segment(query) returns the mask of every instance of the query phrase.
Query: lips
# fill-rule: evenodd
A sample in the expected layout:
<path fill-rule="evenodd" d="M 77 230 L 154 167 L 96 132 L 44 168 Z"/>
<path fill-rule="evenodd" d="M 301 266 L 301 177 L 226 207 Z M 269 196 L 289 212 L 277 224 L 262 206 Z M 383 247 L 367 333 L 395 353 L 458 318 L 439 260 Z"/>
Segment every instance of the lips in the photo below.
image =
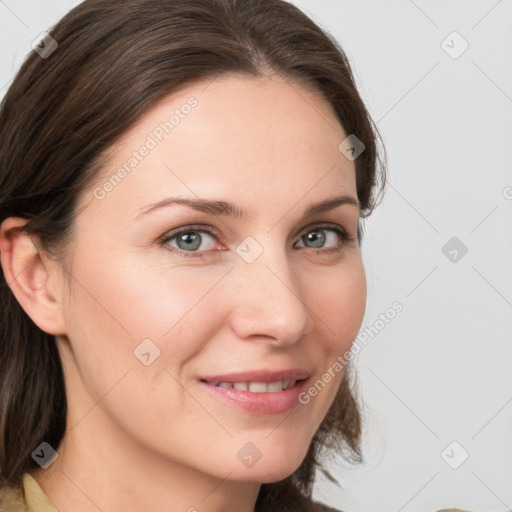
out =
<path fill-rule="evenodd" d="M 199 379 L 201 386 L 211 395 L 229 405 L 240 408 L 249 413 L 261 415 L 283 413 L 299 405 L 298 395 L 306 388 L 310 374 L 309 370 L 296 368 L 276 371 L 261 370 L 228 374 L 206 376 Z"/>

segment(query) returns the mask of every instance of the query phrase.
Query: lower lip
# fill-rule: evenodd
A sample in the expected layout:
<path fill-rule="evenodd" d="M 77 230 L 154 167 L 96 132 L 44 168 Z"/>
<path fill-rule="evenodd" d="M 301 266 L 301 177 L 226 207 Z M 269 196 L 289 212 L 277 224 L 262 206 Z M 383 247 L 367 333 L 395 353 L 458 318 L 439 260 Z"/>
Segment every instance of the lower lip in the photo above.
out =
<path fill-rule="evenodd" d="M 296 382 L 295 386 L 279 392 L 274 392 L 254 393 L 247 391 L 238 390 L 233 388 L 226 388 L 218 387 L 203 381 L 198 381 L 207 391 L 220 400 L 228 404 L 242 409 L 250 413 L 261 415 L 268 415 L 284 413 L 296 407 L 299 403 L 299 395 L 306 387 L 308 379 L 304 379 Z"/>

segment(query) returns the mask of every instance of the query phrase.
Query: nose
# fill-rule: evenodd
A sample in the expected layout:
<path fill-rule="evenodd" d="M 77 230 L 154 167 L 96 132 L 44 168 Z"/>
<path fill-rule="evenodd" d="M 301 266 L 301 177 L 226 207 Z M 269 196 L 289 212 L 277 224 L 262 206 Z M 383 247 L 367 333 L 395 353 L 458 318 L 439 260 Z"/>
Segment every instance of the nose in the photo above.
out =
<path fill-rule="evenodd" d="M 314 315 L 305 295 L 305 283 L 300 283 L 300 277 L 292 269 L 284 251 L 275 251 L 271 254 L 270 250 L 265 250 L 256 261 L 249 263 L 242 261 L 238 262 L 232 274 L 236 276 L 233 297 L 234 306 L 230 318 L 230 325 L 239 338 L 267 343 L 277 346 L 287 346 L 300 341 L 302 337 L 312 330 L 314 325 Z"/>

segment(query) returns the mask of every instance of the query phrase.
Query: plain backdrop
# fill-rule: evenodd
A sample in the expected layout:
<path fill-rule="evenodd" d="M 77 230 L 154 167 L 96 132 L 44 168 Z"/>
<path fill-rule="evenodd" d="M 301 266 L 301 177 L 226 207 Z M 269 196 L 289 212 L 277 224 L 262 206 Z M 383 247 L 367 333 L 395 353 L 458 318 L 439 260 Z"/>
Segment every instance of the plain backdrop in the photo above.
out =
<path fill-rule="evenodd" d="M 512 1 L 497 0 L 296 0 L 292 1 L 339 41 L 349 58 L 361 93 L 383 138 L 388 154 L 389 180 L 384 201 L 366 222 L 363 254 L 368 280 L 368 304 L 361 332 L 366 334 L 366 343 L 354 362 L 357 370 L 359 395 L 364 404 L 364 464 L 356 467 L 337 459 L 327 466 L 343 487 L 339 488 L 320 476 L 315 489 L 315 498 L 349 512 L 428 512 L 455 506 L 472 511 L 495 512 L 512 509 L 512 228 Z M 0 0 L 0 93 L 2 97 L 36 37 L 80 1 L 52 0 Z M 403 309 L 390 320 L 392 304 L 399 303 Z"/>

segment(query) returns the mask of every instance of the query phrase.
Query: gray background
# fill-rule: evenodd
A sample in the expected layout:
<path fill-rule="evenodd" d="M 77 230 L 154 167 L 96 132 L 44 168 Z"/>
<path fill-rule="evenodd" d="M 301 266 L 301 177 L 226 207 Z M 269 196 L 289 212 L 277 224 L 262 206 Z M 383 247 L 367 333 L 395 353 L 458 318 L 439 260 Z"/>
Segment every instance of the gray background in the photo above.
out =
<path fill-rule="evenodd" d="M 361 93 L 383 137 L 389 157 L 389 179 L 385 200 L 367 223 L 363 251 L 368 280 L 368 305 L 361 332 L 372 332 L 356 360 L 360 398 L 365 402 L 364 464 L 354 469 L 339 460 L 328 466 L 344 487 L 340 489 L 320 477 L 315 489 L 315 498 L 353 512 L 432 511 L 450 505 L 474 511 L 504 511 L 512 508 L 512 343 L 512 172 L 512 2 L 504 0 L 294 0 L 296 4 L 336 37 L 350 58 Z M 4 93 L 35 38 L 80 1 L 0 0 L 0 96 Z M 385 325 L 377 320 L 398 300 L 404 309 Z M 455 236 L 454 245 L 441 249 Z"/>

